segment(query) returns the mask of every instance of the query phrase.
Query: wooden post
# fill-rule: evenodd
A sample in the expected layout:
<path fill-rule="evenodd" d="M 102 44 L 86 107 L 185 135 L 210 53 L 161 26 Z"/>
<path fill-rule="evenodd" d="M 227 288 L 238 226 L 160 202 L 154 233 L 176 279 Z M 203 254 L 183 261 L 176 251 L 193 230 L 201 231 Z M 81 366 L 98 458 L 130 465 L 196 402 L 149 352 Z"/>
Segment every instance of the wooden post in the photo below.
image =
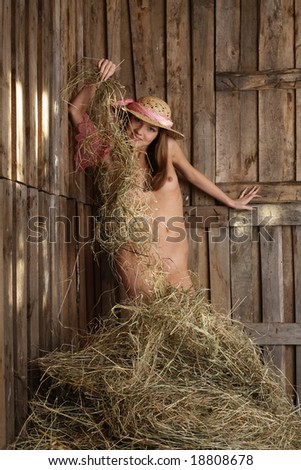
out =
<path fill-rule="evenodd" d="M 12 160 L 11 137 L 11 99 L 12 95 L 11 86 L 11 60 L 12 62 L 11 53 L 11 0 L 3 0 L 0 5 L 0 24 L 2 25 L 1 30 L 1 59 L 2 65 L 0 68 L 0 109 L 4 111 L 5 109 L 6 119 L 2 118 L 1 120 L 0 133 L 0 177 L 12 178 Z"/>
<path fill-rule="evenodd" d="M 14 216 L 13 225 L 15 234 L 14 241 L 15 248 L 14 299 L 15 304 L 14 321 L 14 359 L 15 389 L 16 425 L 16 431 L 20 430 L 27 416 L 27 398 L 28 394 L 27 383 L 28 352 L 27 335 L 27 289 L 28 285 L 27 254 L 27 187 L 22 184 L 16 184 L 14 198 Z"/>
<path fill-rule="evenodd" d="M 25 116 L 26 124 L 26 164 L 27 184 L 31 187 L 38 187 L 38 102 L 38 9 L 37 0 L 30 0 L 27 6 L 26 15 L 27 15 L 26 46 L 26 77 L 27 89 L 26 118 Z"/>
<path fill-rule="evenodd" d="M 192 2 L 192 50 L 193 54 L 192 61 L 192 101 L 193 123 L 192 146 L 193 165 L 207 176 L 210 180 L 215 181 L 215 124 L 216 126 L 215 106 L 214 73 L 215 73 L 214 54 L 215 31 L 214 26 L 214 1 L 202 1 L 196 2 Z M 208 204 L 212 204 L 212 198 L 204 194 L 199 190 L 192 188 L 192 203 L 196 205 Z"/>
<path fill-rule="evenodd" d="M 14 183 L 0 178 L 0 271 L 6 275 L 1 276 L 0 285 L 0 414 L 1 418 L 0 423 L 0 448 L 4 449 L 8 443 L 12 442 L 15 436 L 15 419 L 14 396 L 14 346 L 13 323 L 14 310 L 13 287 L 13 253 L 14 249 L 13 244 L 14 237 L 13 216 L 13 193 Z"/>

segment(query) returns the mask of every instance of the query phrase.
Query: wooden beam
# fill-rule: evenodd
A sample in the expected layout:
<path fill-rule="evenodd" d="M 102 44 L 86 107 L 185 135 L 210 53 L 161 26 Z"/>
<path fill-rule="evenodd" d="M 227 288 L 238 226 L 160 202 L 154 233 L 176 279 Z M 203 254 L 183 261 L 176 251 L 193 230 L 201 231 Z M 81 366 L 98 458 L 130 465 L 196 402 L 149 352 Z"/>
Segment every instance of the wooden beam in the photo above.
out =
<path fill-rule="evenodd" d="M 252 205 L 256 209 L 252 211 L 241 211 L 229 210 L 227 207 L 214 205 L 210 206 L 191 206 L 185 207 L 184 214 L 187 227 L 194 228 L 202 228 L 233 227 L 237 228 L 248 227 L 259 227 L 292 226 L 301 226 L 301 203 L 283 203 L 281 204 L 272 204 Z"/>
<path fill-rule="evenodd" d="M 260 191 L 261 199 L 255 202 L 259 204 L 274 203 L 283 203 L 296 202 L 301 201 L 301 187 L 300 182 L 290 182 L 260 183 L 241 183 L 236 182 L 232 183 L 217 183 L 218 187 L 226 193 L 232 198 L 237 198 L 241 192 L 246 186 L 250 186 L 255 184 L 260 187 Z M 271 159 L 273 158 L 271 155 Z"/>
<path fill-rule="evenodd" d="M 244 73 L 226 72 L 216 73 L 216 91 L 250 91 L 274 89 L 274 88 L 281 89 L 296 89 L 301 88 L 301 68 L 280 70 L 277 71 L 273 70 L 259 71 L 251 73 L 250 72 Z"/>
<path fill-rule="evenodd" d="M 301 203 L 283 203 L 281 204 L 270 204 L 258 205 L 255 211 L 242 212 L 240 211 L 230 211 L 230 218 L 229 222 L 230 226 L 238 227 L 245 226 L 258 226 L 262 227 L 271 226 L 269 227 L 278 226 L 297 226 L 301 225 Z"/>
<path fill-rule="evenodd" d="M 301 345 L 301 323 L 271 323 L 267 322 L 265 323 L 244 323 L 245 328 L 246 326 L 246 331 L 255 342 L 260 345 Z"/>

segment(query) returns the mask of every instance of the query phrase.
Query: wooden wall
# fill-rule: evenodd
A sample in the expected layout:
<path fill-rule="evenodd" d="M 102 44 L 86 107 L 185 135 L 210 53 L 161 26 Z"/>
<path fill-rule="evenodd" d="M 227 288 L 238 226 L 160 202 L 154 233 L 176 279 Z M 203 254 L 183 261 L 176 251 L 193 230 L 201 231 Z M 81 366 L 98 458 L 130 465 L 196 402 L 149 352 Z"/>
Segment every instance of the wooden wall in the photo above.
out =
<path fill-rule="evenodd" d="M 61 98 L 61 89 L 67 82 L 71 66 L 82 57 L 92 61 L 107 56 L 121 65 L 119 77 L 130 95 L 155 94 L 167 99 L 173 111 L 175 126 L 187 135 L 183 147 L 193 164 L 235 198 L 246 185 L 257 183 L 261 186 L 262 200 L 254 212 L 237 214 L 220 205 L 200 192 L 183 183 L 183 197 L 190 239 L 190 266 L 199 276 L 200 285 L 208 289 L 208 296 L 218 308 L 233 309 L 233 315 L 253 327 L 252 333 L 294 385 L 301 388 L 301 135 L 300 131 L 301 103 L 300 85 L 301 73 L 301 0 L 37 0 L 0 0 L 2 51 L 0 99 L 2 115 L 0 135 L 0 397 L 0 448 L 12 441 L 26 415 L 27 398 L 33 385 L 33 376 L 27 369 L 28 361 L 62 344 L 70 344 L 78 330 L 82 330 L 93 317 L 104 314 L 115 300 L 115 284 L 103 255 L 95 262 L 91 248 L 93 203 L 92 176 L 75 173 L 72 157 L 72 133 L 68 123 L 67 106 Z"/>

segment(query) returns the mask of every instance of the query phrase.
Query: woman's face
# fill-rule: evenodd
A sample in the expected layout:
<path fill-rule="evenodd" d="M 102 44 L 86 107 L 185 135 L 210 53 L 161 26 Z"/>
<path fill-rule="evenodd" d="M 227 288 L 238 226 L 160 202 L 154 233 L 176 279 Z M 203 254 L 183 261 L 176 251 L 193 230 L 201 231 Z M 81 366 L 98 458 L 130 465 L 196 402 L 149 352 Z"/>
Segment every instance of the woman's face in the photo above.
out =
<path fill-rule="evenodd" d="M 129 137 L 135 141 L 135 145 L 137 149 L 141 150 L 145 150 L 153 141 L 159 133 L 159 128 L 148 123 L 140 119 L 133 115 L 130 118 L 127 131 L 128 131 Z"/>

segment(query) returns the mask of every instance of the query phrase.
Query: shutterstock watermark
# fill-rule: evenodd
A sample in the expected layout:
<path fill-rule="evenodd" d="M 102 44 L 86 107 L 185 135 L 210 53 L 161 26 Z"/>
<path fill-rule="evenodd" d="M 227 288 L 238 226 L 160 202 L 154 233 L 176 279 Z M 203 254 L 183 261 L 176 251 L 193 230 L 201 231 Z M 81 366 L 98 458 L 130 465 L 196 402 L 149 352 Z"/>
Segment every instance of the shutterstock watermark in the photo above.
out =
<path fill-rule="evenodd" d="M 219 215 L 206 217 L 198 214 L 189 214 L 184 217 L 176 216 L 168 218 L 160 216 L 151 221 L 143 216 L 127 218 L 121 216 L 117 217 L 107 217 L 100 219 L 94 216 L 89 216 L 85 218 L 75 215 L 70 218 L 64 215 L 59 215 L 56 207 L 50 207 L 47 216 L 43 215 L 32 216 L 28 221 L 27 228 L 27 242 L 32 243 L 41 243 L 45 242 L 54 243 L 61 241 L 65 243 L 83 243 L 94 240 L 96 233 L 100 233 L 103 241 L 114 240 L 120 244 L 130 242 L 136 243 L 157 242 L 163 240 L 172 243 L 178 243 L 184 241 L 187 237 L 194 242 L 203 243 L 208 236 L 211 243 L 222 243 L 228 239 L 235 243 L 244 243 L 248 241 L 258 241 L 260 237 L 269 242 L 273 241 L 267 226 L 272 225 L 272 216 L 266 216 L 260 221 L 258 211 L 253 211 L 247 215 L 240 214 L 224 221 Z M 259 227 L 261 230 L 252 230 Z"/>

